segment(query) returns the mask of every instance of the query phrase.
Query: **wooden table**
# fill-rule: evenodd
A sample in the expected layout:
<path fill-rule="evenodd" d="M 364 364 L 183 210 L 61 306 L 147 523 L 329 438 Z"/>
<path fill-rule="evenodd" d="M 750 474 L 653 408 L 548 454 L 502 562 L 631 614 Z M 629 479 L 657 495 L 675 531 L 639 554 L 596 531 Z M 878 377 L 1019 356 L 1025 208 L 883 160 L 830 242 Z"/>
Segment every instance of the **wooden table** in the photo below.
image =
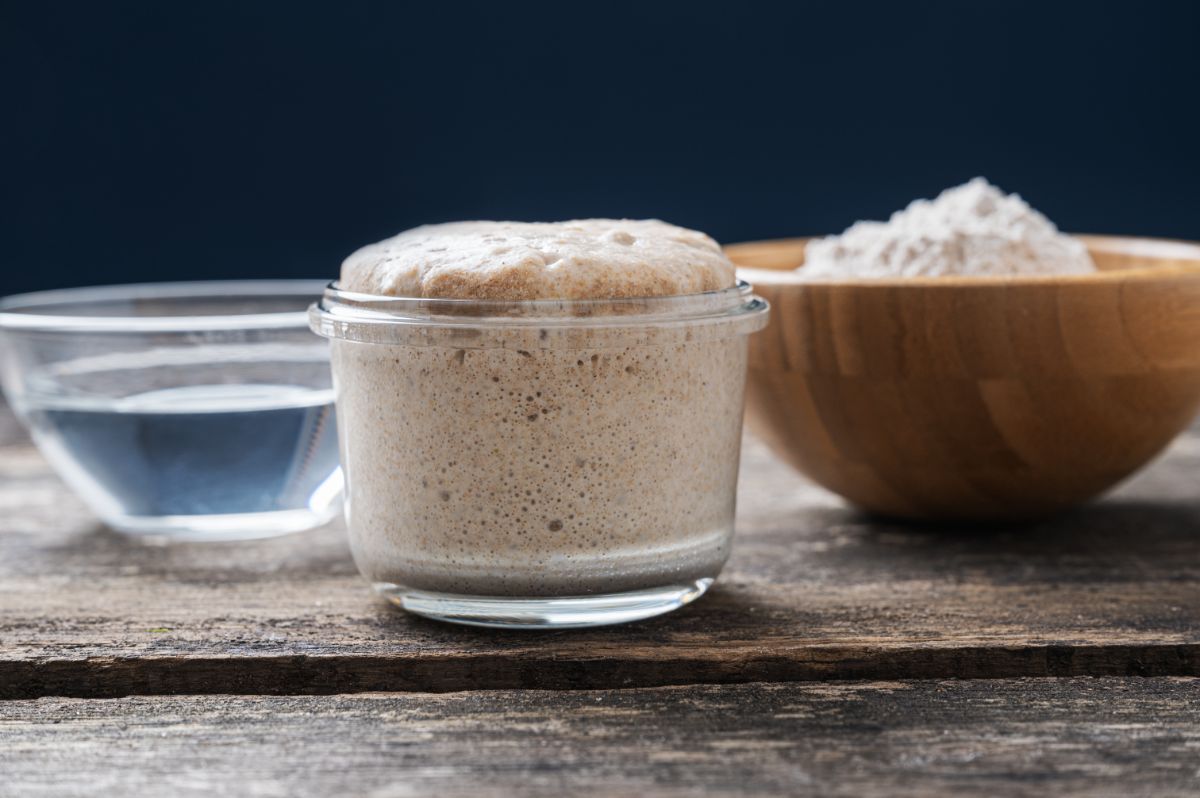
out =
<path fill-rule="evenodd" d="M 5 418 L 0 429 L 0 700 L 0 795 L 341 795 L 385 796 L 596 793 L 621 795 L 758 794 L 906 795 L 984 793 L 1184 794 L 1200 787 L 1200 435 L 1181 438 L 1164 458 L 1102 503 L 1042 525 L 988 529 L 908 527 L 867 520 L 774 461 L 756 442 L 746 442 L 736 552 L 714 591 L 682 612 L 630 626 L 556 633 L 485 631 L 441 625 L 403 614 L 373 596 L 352 565 L 340 526 L 260 543 L 158 545 L 126 539 L 99 526 Z"/>

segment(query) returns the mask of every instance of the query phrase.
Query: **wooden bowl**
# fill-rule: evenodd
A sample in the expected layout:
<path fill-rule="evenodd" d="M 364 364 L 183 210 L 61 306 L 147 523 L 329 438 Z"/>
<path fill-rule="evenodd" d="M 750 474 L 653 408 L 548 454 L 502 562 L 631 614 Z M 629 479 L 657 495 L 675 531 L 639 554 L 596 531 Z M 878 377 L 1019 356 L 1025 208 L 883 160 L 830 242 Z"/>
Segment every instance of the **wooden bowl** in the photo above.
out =
<path fill-rule="evenodd" d="M 803 283 L 792 270 L 803 263 L 805 238 L 747 243 L 726 248 L 739 271 L 772 306 L 769 327 L 751 338 L 747 402 L 748 423 L 783 459 L 826 488 L 869 511 L 904 517 L 942 519 L 994 519 L 1032 517 L 1052 512 L 1095 497 L 1149 461 L 1187 426 L 1200 408 L 1200 245 L 1149 239 L 1084 236 L 1100 272 L 1094 275 L 1058 277 L 933 278 Z"/>

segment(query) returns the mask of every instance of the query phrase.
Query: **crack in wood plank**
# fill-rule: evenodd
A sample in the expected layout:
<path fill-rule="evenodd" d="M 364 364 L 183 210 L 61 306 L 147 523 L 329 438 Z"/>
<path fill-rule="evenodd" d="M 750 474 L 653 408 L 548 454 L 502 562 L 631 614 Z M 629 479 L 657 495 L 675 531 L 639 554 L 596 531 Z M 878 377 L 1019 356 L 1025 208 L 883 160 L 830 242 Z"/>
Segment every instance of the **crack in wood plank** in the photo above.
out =
<path fill-rule="evenodd" d="M 479 689 L 496 690 L 531 689 L 568 691 L 707 684 L 849 680 L 940 679 L 950 673 L 962 679 L 1000 679 L 1022 677 L 1200 676 L 1200 644 L 1193 645 L 994 648 L 889 647 L 874 649 L 835 646 L 767 656 L 727 648 L 689 658 L 670 655 L 632 659 L 596 656 L 585 659 L 550 656 L 540 659 L 490 655 L 256 655 L 247 657 L 147 656 L 0 662 L 0 699 L 24 699 L 51 696 L 94 698 L 182 694 L 278 695 L 327 695 L 378 691 L 442 693 Z"/>

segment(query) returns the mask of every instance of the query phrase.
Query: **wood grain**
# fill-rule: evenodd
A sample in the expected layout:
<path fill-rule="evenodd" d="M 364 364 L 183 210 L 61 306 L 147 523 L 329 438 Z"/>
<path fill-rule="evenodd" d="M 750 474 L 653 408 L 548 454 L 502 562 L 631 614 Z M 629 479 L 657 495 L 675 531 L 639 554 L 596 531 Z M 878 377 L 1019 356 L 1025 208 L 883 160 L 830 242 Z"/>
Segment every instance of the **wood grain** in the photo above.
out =
<path fill-rule="evenodd" d="M 907 517 L 992 519 L 1044 515 L 1094 497 L 1142 466 L 1188 425 L 1200 407 L 1200 246 L 1148 239 L 1087 237 L 1086 241 L 1102 270 L 1095 275 L 1021 278 L 936 278 L 804 283 L 793 270 L 803 261 L 804 239 L 728 246 L 734 261 L 754 267 L 741 273 L 772 306 L 769 328 L 752 338 L 747 400 L 748 422 L 780 456 L 819 483 L 868 510 Z"/>
<path fill-rule="evenodd" d="M 801 478 L 751 441 L 745 451 L 735 555 L 711 594 L 680 613 L 630 626 L 577 632 L 491 632 L 446 626 L 406 615 L 375 598 L 353 568 L 340 527 L 255 543 L 149 545 L 100 528 L 26 444 L 0 449 L 0 698 L 183 693 L 332 693 L 374 690 L 452 691 L 470 689 L 585 688 L 814 679 L 987 677 L 1043 675 L 1200 675 L 1200 439 L 1183 437 L 1164 460 L 1102 504 L 1040 525 L 993 528 L 889 524 L 865 517 Z"/>
<path fill-rule="evenodd" d="M 1063 680 L 848 683 L 793 685 L 698 686 L 594 692 L 484 692 L 429 696 L 383 694 L 325 697 L 141 697 L 109 701 L 53 700 L 0 702 L 0 796 L 171 795 L 319 796 L 598 795 L 785 795 L 908 796 L 982 794 L 1029 795 L 1180 795 L 1200 790 L 1196 751 L 1200 748 L 1200 684 L 1194 679 L 1075 679 Z"/>

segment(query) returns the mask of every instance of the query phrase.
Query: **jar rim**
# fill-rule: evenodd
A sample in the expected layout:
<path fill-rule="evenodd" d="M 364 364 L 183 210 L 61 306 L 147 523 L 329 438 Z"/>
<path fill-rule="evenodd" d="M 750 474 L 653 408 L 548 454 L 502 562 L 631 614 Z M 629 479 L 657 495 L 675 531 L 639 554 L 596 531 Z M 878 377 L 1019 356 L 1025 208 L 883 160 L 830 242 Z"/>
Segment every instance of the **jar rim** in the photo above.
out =
<path fill-rule="evenodd" d="M 359 293 L 342 289 L 337 281 L 331 282 L 310 312 L 314 329 L 325 336 L 340 337 L 333 329 L 335 325 L 418 325 L 428 327 L 487 326 L 510 327 L 625 327 L 677 322 L 695 322 L 766 310 L 766 302 L 755 295 L 749 283 L 739 279 L 734 286 L 709 292 L 655 297 L 629 297 L 586 299 L 484 300 L 452 298 L 400 297 Z"/>

